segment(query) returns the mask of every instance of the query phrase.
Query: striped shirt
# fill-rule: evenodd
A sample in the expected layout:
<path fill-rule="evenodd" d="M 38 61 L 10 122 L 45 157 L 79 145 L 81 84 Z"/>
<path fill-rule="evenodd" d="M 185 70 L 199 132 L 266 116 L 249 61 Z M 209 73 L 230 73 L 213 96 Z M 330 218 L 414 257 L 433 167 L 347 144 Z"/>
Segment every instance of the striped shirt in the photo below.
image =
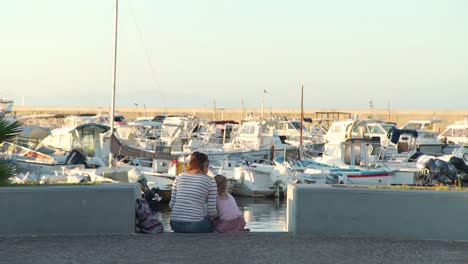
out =
<path fill-rule="evenodd" d="M 207 215 L 212 216 L 216 216 L 216 209 L 217 187 L 216 183 L 212 177 L 202 174 L 194 174 L 184 173 L 178 176 L 177 176 L 173 183 L 171 200 L 168 206 L 172 209 L 171 217 L 171 221 L 192 222 L 199 222 Z"/>

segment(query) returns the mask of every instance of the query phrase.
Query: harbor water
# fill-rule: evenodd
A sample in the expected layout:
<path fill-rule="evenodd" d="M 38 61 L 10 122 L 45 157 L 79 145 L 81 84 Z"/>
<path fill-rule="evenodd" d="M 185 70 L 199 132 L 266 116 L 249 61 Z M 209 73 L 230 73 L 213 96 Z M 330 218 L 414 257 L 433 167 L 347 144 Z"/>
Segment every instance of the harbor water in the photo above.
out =
<path fill-rule="evenodd" d="M 239 208 L 243 215 L 247 223 L 247 227 L 253 232 L 286 232 L 286 200 L 270 199 L 259 199 L 244 197 L 235 197 Z M 160 217 L 166 231 L 170 231 L 170 211 L 166 202 L 162 206 L 162 212 Z"/>

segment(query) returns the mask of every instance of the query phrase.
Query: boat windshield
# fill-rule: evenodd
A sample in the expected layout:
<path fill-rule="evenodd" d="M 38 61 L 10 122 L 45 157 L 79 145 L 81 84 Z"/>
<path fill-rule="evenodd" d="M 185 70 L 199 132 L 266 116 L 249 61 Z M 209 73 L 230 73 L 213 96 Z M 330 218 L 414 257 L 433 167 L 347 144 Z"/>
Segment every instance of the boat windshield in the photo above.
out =
<path fill-rule="evenodd" d="M 300 129 L 300 122 L 298 121 L 291 121 L 291 123 L 295 129 Z"/>
<path fill-rule="evenodd" d="M 385 131 L 387 133 L 392 129 L 396 127 L 394 124 L 381 124 L 381 126 Z"/>
<path fill-rule="evenodd" d="M 410 122 L 403 126 L 402 129 L 416 130 L 435 131 L 436 129 L 436 122 L 427 122 L 421 121 L 423 122 Z"/>
<path fill-rule="evenodd" d="M 325 149 L 325 150 L 323 154 L 325 156 L 338 156 L 339 152 L 339 146 L 334 144 L 328 144 Z"/>
<path fill-rule="evenodd" d="M 370 134 L 387 134 L 388 131 L 387 131 L 378 124 L 369 124 L 368 123 L 367 128 Z"/>
<path fill-rule="evenodd" d="M 421 130 L 422 128 L 422 124 L 418 123 L 410 123 L 406 124 L 406 125 L 402 127 L 402 129 L 413 130 Z"/>
<path fill-rule="evenodd" d="M 449 128 L 440 135 L 442 137 L 468 137 L 468 128 Z"/>

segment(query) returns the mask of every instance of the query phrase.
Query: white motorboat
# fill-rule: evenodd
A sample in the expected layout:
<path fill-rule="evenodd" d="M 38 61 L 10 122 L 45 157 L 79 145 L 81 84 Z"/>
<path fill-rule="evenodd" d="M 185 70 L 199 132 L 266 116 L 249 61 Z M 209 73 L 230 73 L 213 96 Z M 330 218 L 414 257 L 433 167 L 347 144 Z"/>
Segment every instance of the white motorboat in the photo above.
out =
<path fill-rule="evenodd" d="M 234 168 L 234 174 L 231 179 L 236 181 L 231 192 L 236 195 L 254 197 L 268 197 L 273 196 L 275 192 L 274 183 L 271 177 L 271 174 L 276 167 L 272 164 L 262 164 L 256 163 L 254 164 L 244 165 Z"/>
<path fill-rule="evenodd" d="M 462 121 L 458 121 L 451 125 L 447 126 L 445 130 L 438 136 L 438 139 L 443 142 L 446 142 L 452 144 L 464 144 L 468 143 L 468 118 L 466 118 L 466 119 Z"/>
<path fill-rule="evenodd" d="M 419 184 L 421 172 L 416 166 L 415 160 L 420 155 L 416 148 L 407 148 L 403 149 L 399 144 L 399 140 L 403 140 L 406 147 L 409 145 L 410 138 L 416 138 L 419 134 L 414 130 L 406 130 L 401 133 L 394 133 L 390 132 L 390 139 L 385 136 L 385 140 L 375 136 L 375 133 L 370 133 L 368 124 L 362 120 L 357 121 L 349 120 L 334 122 L 326 135 L 328 142 L 325 146 L 325 151 L 322 157 L 315 159 L 319 162 L 328 164 L 339 167 L 341 170 L 337 175 L 343 183 L 362 184 Z M 374 126 L 374 130 L 377 123 L 373 122 Z M 396 141 L 392 140 L 395 136 Z"/>
<path fill-rule="evenodd" d="M 441 122 L 440 120 L 433 119 L 429 120 L 411 120 L 401 127 L 401 129 L 408 130 L 415 130 L 419 133 L 416 142 L 418 149 L 422 152 L 428 154 L 440 154 L 438 155 L 444 154 L 444 148 L 448 145 L 445 143 L 438 139 L 438 134 L 437 127 Z"/>

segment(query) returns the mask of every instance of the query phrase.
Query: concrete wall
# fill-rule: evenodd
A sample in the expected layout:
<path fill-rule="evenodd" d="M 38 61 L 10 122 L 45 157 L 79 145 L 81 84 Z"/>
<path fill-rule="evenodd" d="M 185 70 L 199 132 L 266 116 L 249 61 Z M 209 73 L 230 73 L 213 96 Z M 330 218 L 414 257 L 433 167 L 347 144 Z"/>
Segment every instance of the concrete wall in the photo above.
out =
<path fill-rule="evenodd" d="M 463 240 L 468 241 L 468 192 L 417 191 L 401 190 L 365 189 L 342 187 L 333 187 L 326 185 L 299 184 L 297 185 L 289 185 L 287 197 L 287 221 L 288 231 L 297 234 L 336 235 L 352 235 L 382 237 L 422 239 Z"/>
<path fill-rule="evenodd" d="M 101 185 L 48 186 L 0 187 L 0 235 L 64 234 L 132 233 L 135 231 L 135 211 L 136 205 L 135 201 L 140 195 L 139 186 L 135 184 L 99 184 Z"/>

